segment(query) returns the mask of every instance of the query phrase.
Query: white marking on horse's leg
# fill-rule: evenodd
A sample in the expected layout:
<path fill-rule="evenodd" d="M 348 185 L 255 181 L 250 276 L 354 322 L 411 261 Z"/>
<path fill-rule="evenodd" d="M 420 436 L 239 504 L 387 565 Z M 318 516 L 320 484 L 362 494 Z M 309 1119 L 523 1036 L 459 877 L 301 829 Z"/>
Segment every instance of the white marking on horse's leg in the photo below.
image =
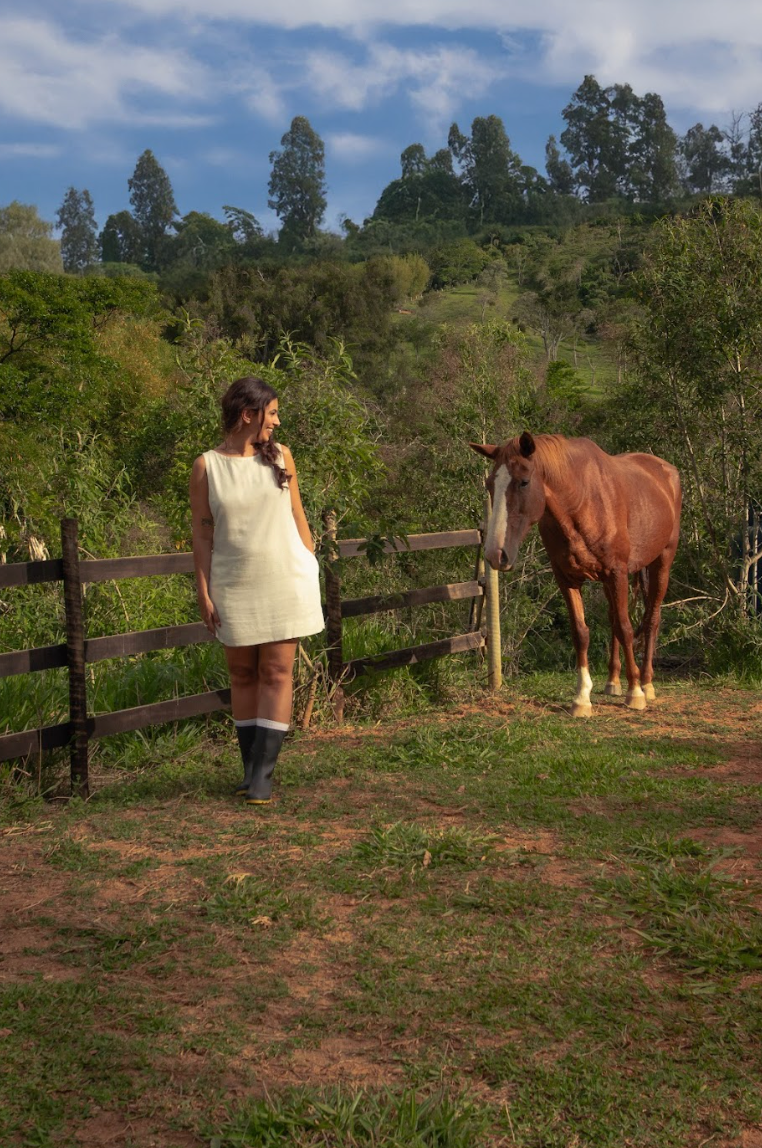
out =
<path fill-rule="evenodd" d="M 625 705 L 629 708 L 640 711 L 646 709 L 646 696 L 639 684 L 627 692 Z"/>
<path fill-rule="evenodd" d="M 642 688 L 647 702 L 654 701 L 656 697 L 655 687 L 654 689 L 653 683 L 649 682 L 644 684 Z"/>
<path fill-rule="evenodd" d="M 503 465 L 496 471 L 492 511 L 489 521 L 485 546 L 485 556 L 488 562 L 493 565 L 499 565 L 500 552 L 504 546 L 507 527 L 507 516 L 506 493 L 511 477 L 507 467 Z"/>
<path fill-rule="evenodd" d="M 592 679 L 587 667 L 579 667 L 577 675 L 577 693 L 574 699 L 571 712 L 573 717 L 589 717 L 592 713 L 592 707 L 590 701 L 590 696 L 592 689 Z"/>
<path fill-rule="evenodd" d="M 612 680 L 606 683 L 604 691 L 606 695 L 613 696 L 621 696 L 622 692 L 621 682 Z"/>

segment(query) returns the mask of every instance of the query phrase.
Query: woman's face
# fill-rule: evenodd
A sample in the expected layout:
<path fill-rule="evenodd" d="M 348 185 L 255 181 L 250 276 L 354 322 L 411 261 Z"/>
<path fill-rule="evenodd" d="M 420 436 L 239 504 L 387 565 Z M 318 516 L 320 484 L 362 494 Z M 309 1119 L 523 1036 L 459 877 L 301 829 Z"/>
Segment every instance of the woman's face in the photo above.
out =
<path fill-rule="evenodd" d="M 255 412 L 258 417 L 261 415 L 261 423 L 258 436 L 259 441 L 266 442 L 270 440 L 274 431 L 280 424 L 278 413 L 278 400 L 274 399 L 260 412 Z"/>

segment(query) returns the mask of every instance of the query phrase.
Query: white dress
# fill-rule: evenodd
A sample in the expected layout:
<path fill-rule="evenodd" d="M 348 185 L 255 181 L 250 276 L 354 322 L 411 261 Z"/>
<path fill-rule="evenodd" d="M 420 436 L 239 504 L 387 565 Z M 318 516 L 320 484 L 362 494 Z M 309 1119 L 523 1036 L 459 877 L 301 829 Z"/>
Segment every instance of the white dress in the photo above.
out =
<path fill-rule="evenodd" d="M 288 484 L 280 490 L 273 469 L 257 454 L 249 457 L 226 456 L 212 449 L 204 453 L 214 531 L 209 592 L 221 620 L 216 635 L 225 646 L 245 646 L 308 636 L 324 629 L 317 558 L 304 545 L 293 517 Z"/>

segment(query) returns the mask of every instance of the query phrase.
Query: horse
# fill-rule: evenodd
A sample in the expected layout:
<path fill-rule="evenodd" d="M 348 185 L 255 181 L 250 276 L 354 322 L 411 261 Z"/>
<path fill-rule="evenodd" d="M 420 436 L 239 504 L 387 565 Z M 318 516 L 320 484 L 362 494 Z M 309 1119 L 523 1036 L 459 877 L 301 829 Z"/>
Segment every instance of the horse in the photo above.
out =
<path fill-rule="evenodd" d="M 620 645 L 624 652 L 627 683 L 626 706 L 641 711 L 654 699 L 653 660 L 660 615 L 679 538 L 682 495 L 677 468 L 657 456 L 641 453 L 609 455 L 590 439 L 548 434 L 533 436 L 527 431 L 501 445 L 468 444 L 495 464 L 486 482 L 493 502 L 484 545 L 485 558 L 495 570 L 508 571 L 515 565 L 519 548 L 530 528 L 536 524 L 569 613 L 577 666 L 577 691 L 571 711 L 573 717 L 590 717 L 592 681 L 588 664 L 589 631 L 586 625 L 580 588 L 588 580 L 601 582 L 607 597 L 612 636 L 605 694 L 620 696 Z M 642 672 L 637 667 L 634 652 L 634 635 L 628 612 L 629 575 L 637 575 L 644 592 L 644 617 L 638 632 L 644 642 Z"/>

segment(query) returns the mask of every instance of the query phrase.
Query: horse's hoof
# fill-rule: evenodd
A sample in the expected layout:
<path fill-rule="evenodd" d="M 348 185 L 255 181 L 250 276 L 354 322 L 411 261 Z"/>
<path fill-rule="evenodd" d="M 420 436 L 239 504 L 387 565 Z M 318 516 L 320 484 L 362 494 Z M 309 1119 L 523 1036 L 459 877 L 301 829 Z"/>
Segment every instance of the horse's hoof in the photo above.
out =
<path fill-rule="evenodd" d="M 642 687 L 647 702 L 654 701 L 656 698 L 656 693 L 654 687 L 652 683 L 645 683 Z"/>
<path fill-rule="evenodd" d="M 591 703 L 580 703 L 574 702 L 570 711 L 573 718 L 588 718 L 592 716 L 592 707 Z"/>
<path fill-rule="evenodd" d="M 622 692 L 622 688 L 620 682 L 610 682 L 605 685 L 604 693 L 609 696 L 621 696 Z"/>
<path fill-rule="evenodd" d="M 646 695 L 641 691 L 636 695 L 629 693 L 626 696 L 626 707 L 637 711 L 642 711 L 646 709 Z"/>

